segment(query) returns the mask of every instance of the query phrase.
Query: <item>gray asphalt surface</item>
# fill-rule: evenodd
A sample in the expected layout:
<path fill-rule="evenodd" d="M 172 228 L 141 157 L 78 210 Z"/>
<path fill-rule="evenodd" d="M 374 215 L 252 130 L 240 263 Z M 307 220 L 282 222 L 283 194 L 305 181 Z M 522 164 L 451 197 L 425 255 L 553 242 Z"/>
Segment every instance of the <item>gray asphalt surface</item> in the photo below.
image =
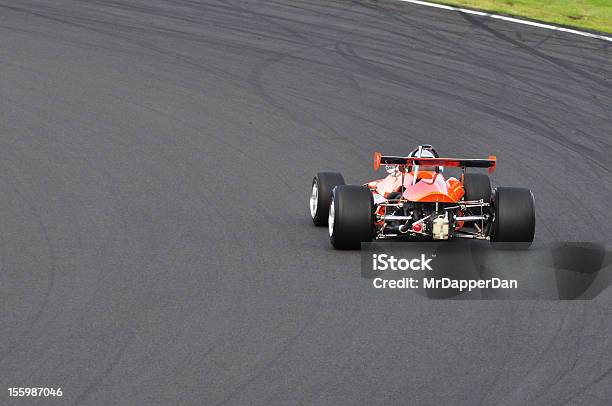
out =
<path fill-rule="evenodd" d="M 341 171 L 349 182 L 360 183 L 376 177 L 371 168 L 371 152 L 404 153 L 422 141 L 436 145 L 444 154 L 474 157 L 499 156 L 494 184 L 531 187 L 536 198 L 538 241 L 610 241 L 612 234 L 610 169 L 612 114 L 612 43 L 390 1 L 188 1 L 61 1 L 1 0 L 0 5 L 0 341 L 0 404 L 150 405 L 297 404 L 609 405 L 612 400 L 612 288 L 590 301 L 435 301 L 402 292 L 376 291 L 362 284 L 359 253 L 332 251 L 325 230 L 312 227 L 306 202 L 313 173 L 327 168 Z M 62 387 L 63 399 L 9 399 L 7 387 Z"/>

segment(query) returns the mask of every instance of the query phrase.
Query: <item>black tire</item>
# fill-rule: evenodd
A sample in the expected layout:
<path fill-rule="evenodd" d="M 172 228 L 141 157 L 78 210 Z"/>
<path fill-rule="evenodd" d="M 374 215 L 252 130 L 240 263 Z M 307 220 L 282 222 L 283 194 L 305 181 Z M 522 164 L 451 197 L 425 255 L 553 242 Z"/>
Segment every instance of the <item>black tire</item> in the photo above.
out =
<path fill-rule="evenodd" d="M 490 180 L 488 175 L 483 174 L 464 174 L 464 182 L 463 184 L 465 192 L 464 199 L 467 201 L 483 200 L 486 203 L 491 203 L 492 191 Z"/>
<path fill-rule="evenodd" d="M 332 172 L 319 172 L 313 179 L 312 186 L 311 184 L 312 192 L 310 202 L 311 218 L 316 226 L 326 226 L 328 223 L 329 208 L 332 196 L 332 190 L 339 185 L 346 185 L 343 177 L 340 173 Z"/>
<path fill-rule="evenodd" d="M 495 190 L 493 204 L 495 213 L 495 217 L 492 230 L 491 240 L 497 248 L 522 249 L 527 249 L 533 242 L 535 231 L 535 205 L 533 195 L 529 189 L 522 188 L 500 187 Z"/>
<path fill-rule="evenodd" d="M 333 214 L 333 222 L 329 222 L 329 230 L 330 240 L 334 248 L 339 249 L 360 249 L 362 242 L 368 242 L 372 240 L 373 236 L 374 225 L 373 216 L 374 206 L 372 193 L 367 187 L 351 185 L 342 185 L 335 188 L 332 194 L 332 202 L 333 206 L 329 213 L 331 218 Z"/>

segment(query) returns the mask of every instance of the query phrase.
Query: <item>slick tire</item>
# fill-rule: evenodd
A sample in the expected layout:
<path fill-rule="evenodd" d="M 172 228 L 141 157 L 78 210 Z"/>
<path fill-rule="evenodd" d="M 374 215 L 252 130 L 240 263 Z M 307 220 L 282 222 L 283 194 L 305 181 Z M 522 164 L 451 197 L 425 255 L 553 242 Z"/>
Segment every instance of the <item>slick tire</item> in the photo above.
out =
<path fill-rule="evenodd" d="M 481 200 L 481 199 L 486 203 L 490 203 L 492 196 L 492 190 L 490 181 L 489 176 L 482 174 L 465 174 L 464 177 L 464 184 L 463 184 L 465 192 L 464 198 L 466 201 Z"/>
<path fill-rule="evenodd" d="M 329 208 L 332 195 L 332 190 L 337 186 L 346 184 L 343 177 L 340 173 L 332 172 L 319 172 L 313 179 L 311 188 L 310 207 L 311 218 L 316 226 L 325 226 L 328 224 Z"/>
<path fill-rule="evenodd" d="M 528 189 L 522 188 L 501 187 L 496 189 L 493 200 L 495 217 L 492 230 L 491 240 L 495 248 L 510 249 L 526 249 L 530 247 L 533 241 L 535 232 L 535 205 L 532 192 Z"/>
<path fill-rule="evenodd" d="M 372 193 L 367 187 L 351 185 L 342 185 L 336 187 L 333 191 L 329 212 L 328 227 L 331 243 L 334 248 L 346 250 L 353 249 L 361 249 L 361 242 L 368 242 L 372 240 L 374 225 L 373 217 L 374 206 Z"/>

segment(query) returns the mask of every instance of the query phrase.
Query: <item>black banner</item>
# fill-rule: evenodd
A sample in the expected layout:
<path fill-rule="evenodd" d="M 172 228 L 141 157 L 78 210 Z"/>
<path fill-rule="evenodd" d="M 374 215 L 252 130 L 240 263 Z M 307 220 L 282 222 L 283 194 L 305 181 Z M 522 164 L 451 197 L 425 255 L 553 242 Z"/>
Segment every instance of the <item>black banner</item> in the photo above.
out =
<path fill-rule="evenodd" d="M 375 242 L 362 244 L 361 276 L 366 279 L 372 288 L 380 291 L 395 290 L 410 291 L 434 299 L 516 299 L 531 300 L 536 299 L 561 300 L 592 299 L 612 283 L 611 250 L 605 244 L 588 242 L 540 243 L 525 249 L 515 244 L 497 244 L 493 246 L 486 241 L 464 241 L 422 242 Z"/>

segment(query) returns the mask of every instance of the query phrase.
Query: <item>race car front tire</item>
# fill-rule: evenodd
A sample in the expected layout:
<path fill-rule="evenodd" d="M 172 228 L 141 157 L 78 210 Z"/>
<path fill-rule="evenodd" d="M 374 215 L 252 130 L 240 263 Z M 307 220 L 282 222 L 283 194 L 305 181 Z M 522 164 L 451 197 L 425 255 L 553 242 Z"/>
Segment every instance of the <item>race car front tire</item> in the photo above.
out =
<path fill-rule="evenodd" d="M 495 192 L 493 202 L 495 217 L 492 230 L 491 240 L 494 246 L 501 248 L 520 249 L 527 249 L 533 242 L 535 231 L 535 205 L 532 192 L 526 188 L 498 187 Z"/>
<path fill-rule="evenodd" d="M 482 200 L 486 203 L 490 203 L 492 195 L 492 190 L 489 176 L 484 174 L 465 174 L 464 177 L 463 184 L 465 192 L 464 199 L 467 201 L 473 201 Z"/>
<path fill-rule="evenodd" d="M 331 244 L 337 249 L 360 249 L 362 242 L 368 242 L 372 240 L 374 227 L 374 208 L 373 197 L 371 192 L 366 186 L 346 185 L 338 186 L 333 190 L 329 213 L 328 227 Z"/>
<path fill-rule="evenodd" d="M 329 209 L 332 195 L 332 191 L 336 186 L 345 184 L 344 178 L 340 173 L 332 172 L 319 172 L 313 179 L 311 187 L 310 208 L 311 217 L 315 226 L 326 226 L 328 221 Z"/>

